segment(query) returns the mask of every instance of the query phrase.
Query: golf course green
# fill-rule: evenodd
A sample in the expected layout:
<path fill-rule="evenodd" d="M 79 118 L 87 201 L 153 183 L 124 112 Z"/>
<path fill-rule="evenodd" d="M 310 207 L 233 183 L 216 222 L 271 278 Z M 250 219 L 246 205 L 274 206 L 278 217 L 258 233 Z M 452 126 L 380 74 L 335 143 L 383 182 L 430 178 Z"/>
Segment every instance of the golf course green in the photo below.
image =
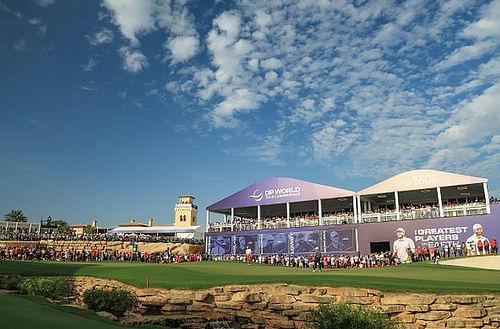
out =
<path fill-rule="evenodd" d="M 314 273 L 309 269 L 252 264 L 251 266 L 235 262 L 203 262 L 172 264 L 157 264 L 126 262 L 94 262 L 78 263 L 46 262 L 0 261 L 0 274 L 18 274 L 24 276 L 90 276 L 113 279 L 139 287 L 146 287 L 146 277 L 149 277 L 151 287 L 162 288 L 175 288 L 198 289 L 224 285 L 235 284 L 285 283 L 303 285 L 357 287 L 378 289 L 384 291 L 401 291 L 445 293 L 500 293 L 500 271 L 432 264 L 426 262 L 379 268 L 325 270 L 320 273 Z"/>
<path fill-rule="evenodd" d="M 65 329 L 69 328 L 74 329 L 109 329 L 130 328 L 115 322 L 104 319 L 100 317 L 91 311 L 78 309 L 70 307 L 52 304 L 39 297 L 12 295 L 0 295 L 0 314 L 2 314 L 2 321 L 1 328 L 18 329 L 39 329 L 43 328 L 58 329 Z M 155 326 L 143 326 L 137 328 L 159 328 Z"/>

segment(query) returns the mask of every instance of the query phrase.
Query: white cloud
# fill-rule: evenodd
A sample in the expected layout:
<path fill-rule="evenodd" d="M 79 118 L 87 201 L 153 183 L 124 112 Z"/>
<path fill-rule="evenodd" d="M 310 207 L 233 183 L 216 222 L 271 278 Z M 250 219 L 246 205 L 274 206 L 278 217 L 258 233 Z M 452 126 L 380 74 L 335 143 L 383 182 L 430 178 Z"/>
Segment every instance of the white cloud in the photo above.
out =
<path fill-rule="evenodd" d="M 173 63 L 182 62 L 186 61 L 193 57 L 198 51 L 199 45 L 199 41 L 197 37 L 191 36 L 179 36 L 169 41 L 167 46 L 171 53 L 173 61 Z"/>
<path fill-rule="evenodd" d="M 475 38 L 480 40 L 485 39 L 489 37 L 500 37 L 500 0 L 493 0 L 488 4 L 483 7 L 481 11 L 481 18 L 464 29 L 463 36 L 470 38 Z"/>
<path fill-rule="evenodd" d="M 282 165 L 285 163 L 281 158 L 285 151 L 283 144 L 283 133 L 273 133 L 273 134 L 266 136 L 262 139 L 257 141 L 259 145 L 248 147 L 247 153 L 253 161 L 257 161 L 266 163 L 268 165 Z"/>
<path fill-rule="evenodd" d="M 265 101 L 265 97 L 253 93 L 246 89 L 238 89 L 233 92 L 222 102 L 216 106 L 211 114 L 211 119 L 215 127 L 236 127 L 239 121 L 234 117 L 237 112 L 245 112 L 249 110 L 253 110 L 258 108 L 261 102 Z"/>
<path fill-rule="evenodd" d="M 480 42 L 470 45 L 461 47 L 449 55 L 442 61 L 436 65 L 436 69 L 446 69 L 460 64 L 467 61 L 478 58 L 482 56 L 486 53 L 490 52 L 495 49 L 499 45 L 495 42 L 490 40 Z"/>
<path fill-rule="evenodd" d="M 495 135 L 500 133 L 500 112 L 498 107 L 500 103 L 500 82 L 484 91 L 484 93 L 471 100 L 462 104 L 454 111 L 447 124 L 448 128 L 440 134 L 437 140 L 437 145 L 453 146 L 469 146 L 484 141 L 484 138 Z"/>
<path fill-rule="evenodd" d="M 134 46 L 139 46 L 139 41 L 137 37 L 141 34 L 147 34 L 155 29 L 155 23 L 154 14 L 155 2 L 147 0 L 104 0 L 104 4 L 111 12 L 114 23 L 119 26 L 121 32 L 130 42 Z"/>
<path fill-rule="evenodd" d="M 261 61 L 261 67 L 266 70 L 274 70 L 281 69 L 279 68 L 283 67 L 282 61 L 276 58 L 270 58 Z"/>
<path fill-rule="evenodd" d="M 28 23 L 36 27 L 38 35 L 42 36 L 42 37 L 46 34 L 47 30 L 47 26 L 42 22 L 42 20 L 35 18 L 30 18 L 32 19 L 28 19 Z"/>
<path fill-rule="evenodd" d="M 129 72 L 133 73 L 137 73 L 141 71 L 145 68 L 149 66 L 147 59 L 140 51 L 127 47 L 123 47 L 118 50 L 123 60 L 123 69 Z"/>
<path fill-rule="evenodd" d="M 104 4 L 110 12 L 114 22 L 119 28 L 121 33 L 129 40 L 131 47 L 138 48 L 140 43 L 139 40 L 140 36 L 145 35 L 163 29 L 169 34 L 168 40 L 165 44 L 165 48 L 169 51 L 169 56 L 172 60 L 173 64 L 187 61 L 198 52 L 200 42 L 194 24 L 194 16 L 190 14 L 186 6 L 186 1 L 181 0 L 171 1 L 129 0 L 104 0 Z"/>
<path fill-rule="evenodd" d="M 93 55 L 92 57 L 90 57 L 87 63 L 82 66 L 83 71 L 88 72 L 94 71 L 95 68 L 98 64 L 99 63 Z"/>
<path fill-rule="evenodd" d="M 87 38 L 90 44 L 94 46 L 103 44 L 110 43 L 113 41 L 114 36 L 112 31 L 108 29 L 104 28 L 103 29 L 97 32 L 93 35 L 91 36 L 87 36 Z"/>
<path fill-rule="evenodd" d="M 34 0 L 36 4 L 42 7 L 46 7 L 54 4 L 55 2 L 55 0 Z"/>
<path fill-rule="evenodd" d="M 185 65 L 183 79 L 169 82 L 166 87 L 176 93 L 190 92 L 206 111 L 205 117 L 214 128 L 242 128 L 256 144 L 246 150 L 260 155 L 255 157 L 263 162 L 267 158 L 279 162 L 287 155 L 278 148 L 285 144 L 294 151 L 294 159 L 319 162 L 351 175 L 380 176 L 428 165 L 444 170 L 454 168 L 467 171 L 474 167 L 470 163 L 481 163 L 480 171 L 491 167 L 488 161 L 480 159 L 483 152 L 488 153 L 490 159 L 497 148 L 495 136 L 500 135 L 498 118 L 493 104 L 499 104 L 500 68 L 496 54 L 498 46 L 496 30 L 489 28 L 497 1 L 492 2 L 477 14 L 477 4 L 470 0 L 454 0 L 437 2 L 412 0 L 401 5 L 390 2 L 358 1 L 355 6 L 349 1 L 309 1 L 289 2 L 258 0 L 241 0 L 211 20 L 212 26 L 201 44 L 206 44 L 207 64 L 178 60 L 178 66 Z M 268 134 L 257 134 L 253 119 L 266 115 Z M 169 36 L 169 41 L 181 35 L 196 35 L 191 29 L 188 33 Z M 456 159 L 462 151 L 468 153 L 461 159 Z M 206 51 L 198 45 L 198 52 Z M 252 113 L 265 110 L 270 113 Z"/>
<path fill-rule="evenodd" d="M 27 120 L 32 124 L 40 128 L 45 129 L 47 128 L 47 124 L 43 123 L 43 122 L 32 119 Z"/>
<path fill-rule="evenodd" d="M 15 42 L 13 46 L 14 50 L 19 51 L 17 52 L 22 52 L 26 50 L 28 46 L 27 45 L 26 39 L 20 39 Z"/>

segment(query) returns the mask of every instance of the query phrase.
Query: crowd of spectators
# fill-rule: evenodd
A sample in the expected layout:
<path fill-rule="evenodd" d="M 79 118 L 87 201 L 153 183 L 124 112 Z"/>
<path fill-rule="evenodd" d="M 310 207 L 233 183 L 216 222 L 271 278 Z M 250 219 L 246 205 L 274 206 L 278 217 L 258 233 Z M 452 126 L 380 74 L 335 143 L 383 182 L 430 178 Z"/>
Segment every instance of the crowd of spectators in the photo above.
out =
<path fill-rule="evenodd" d="M 272 229 L 294 227 L 315 226 L 319 225 L 319 216 L 317 212 L 291 214 L 289 224 L 284 216 L 262 217 L 259 223 L 258 218 L 245 218 L 235 217 L 233 224 L 228 216 L 224 221 L 211 223 L 209 231 L 242 231 L 264 229 Z M 486 213 L 486 208 L 484 200 L 471 201 L 459 200 L 446 200 L 443 204 L 443 212 L 445 217 L 449 217 L 469 215 L 477 215 Z M 439 205 L 435 203 L 402 203 L 400 206 L 400 218 L 404 220 L 427 219 L 436 218 L 440 217 Z M 363 222 L 372 222 L 396 220 L 396 210 L 394 204 L 362 211 Z M 353 211 L 345 210 L 323 212 L 322 219 L 324 225 L 330 225 L 347 224 L 353 222 Z M 493 198 L 489 201 L 492 203 L 498 202 L 498 200 Z"/>
<path fill-rule="evenodd" d="M 309 212 L 311 213 L 292 214 L 288 223 L 287 218 L 282 216 L 262 217 L 259 224 L 258 218 L 245 218 L 235 217 L 233 224 L 228 217 L 223 222 L 215 222 L 210 224 L 210 231 L 242 231 L 264 229 L 272 229 L 294 227 L 315 226 L 319 225 L 319 215 L 315 212 Z M 322 219 L 325 225 L 338 224 L 346 224 L 353 221 L 353 213 L 348 211 L 324 212 Z"/>
<path fill-rule="evenodd" d="M 0 248 L 0 260 L 16 260 L 39 261 L 83 262 L 92 261 L 134 261 L 148 263 L 177 263 L 199 261 L 205 260 L 203 254 L 174 255 L 169 248 L 164 252 L 159 253 L 133 252 L 104 251 L 100 250 L 77 250 L 73 249 L 59 250 L 49 247 L 8 247 L 6 248 Z"/>
<path fill-rule="evenodd" d="M 31 230 L 31 232 L 28 228 L 8 229 L 4 227 L 0 227 L 0 241 L 38 241 L 43 240 L 66 241 L 124 241 L 147 242 L 189 243 L 188 244 L 204 245 L 204 239 L 183 239 L 173 236 L 152 235 L 140 234 L 138 235 L 134 234 L 122 235 L 102 233 L 84 234 L 79 235 L 72 232 L 61 232 L 56 230 L 44 229 L 39 232 Z"/>
<path fill-rule="evenodd" d="M 360 254 L 342 255 L 325 255 L 321 257 L 321 261 L 323 268 L 330 268 L 334 269 L 345 268 L 363 268 L 380 267 L 397 265 L 401 262 L 392 252 L 385 252 L 373 253 L 364 255 Z M 460 244 L 444 244 L 428 247 L 417 247 L 414 252 L 408 251 L 411 257 L 412 262 L 432 261 L 437 264 L 440 259 L 444 259 L 467 256 L 468 252 L 464 241 Z M 314 263 L 314 256 L 294 255 L 286 255 L 281 254 L 277 255 L 257 255 L 253 257 L 252 262 L 260 264 L 266 264 L 276 266 L 281 266 L 307 268 L 312 268 Z M 215 261 L 246 261 L 245 255 L 210 255 L 208 260 Z M 496 239 L 495 241 L 495 249 L 490 249 L 487 254 L 497 254 Z"/>

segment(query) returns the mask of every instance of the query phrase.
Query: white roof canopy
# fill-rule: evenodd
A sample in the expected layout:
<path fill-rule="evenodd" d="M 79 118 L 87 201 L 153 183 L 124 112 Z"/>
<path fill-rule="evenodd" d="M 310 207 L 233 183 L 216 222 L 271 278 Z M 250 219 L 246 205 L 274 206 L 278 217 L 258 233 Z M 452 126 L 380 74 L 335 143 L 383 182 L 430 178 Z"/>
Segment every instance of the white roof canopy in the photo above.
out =
<path fill-rule="evenodd" d="M 381 182 L 366 188 L 356 193 L 359 195 L 367 195 L 400 191 L 407 191 L 425 189 L 430 189 L 440 187 L 477 184 L 487 183 L 488 179 L 434 170 L 426 169 L 405 172 L 394 176 Z"/>

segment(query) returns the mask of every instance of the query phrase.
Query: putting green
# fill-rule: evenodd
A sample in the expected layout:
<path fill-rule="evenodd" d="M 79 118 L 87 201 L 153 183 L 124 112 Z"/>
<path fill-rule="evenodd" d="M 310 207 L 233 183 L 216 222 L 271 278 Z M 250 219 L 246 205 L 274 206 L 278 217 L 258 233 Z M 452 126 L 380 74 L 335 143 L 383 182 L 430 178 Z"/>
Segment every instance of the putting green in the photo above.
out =
<path fill-rule="evenodd" d="M 82 275 L 113 279 L 141 287 L 145 287 L 148 275 L 152 287 L 167 288 L 182 288 L 197 289 L 232 284 L 286 283 L 304 285 L 336 286 L 374 288 L 384 291 L 406 291 L 443 293 L 482 292 L 500 293 L 500 282 L 498 278 L 498 271 L 422 263 L 416 263 L 384 268 L 347 269 L 325 270 L 321 273 L 314 273 L 309 269 L 283 267 L 253 264 L 249 266 L 242 263 L 226 262 L 205 262 L 174 264 L 169 265 L 119 262 L 77 263 L 43 262 L 4 261 L 0 263 L 0 274 L 14 273 L 26 276 L 47 275 Z"/>

